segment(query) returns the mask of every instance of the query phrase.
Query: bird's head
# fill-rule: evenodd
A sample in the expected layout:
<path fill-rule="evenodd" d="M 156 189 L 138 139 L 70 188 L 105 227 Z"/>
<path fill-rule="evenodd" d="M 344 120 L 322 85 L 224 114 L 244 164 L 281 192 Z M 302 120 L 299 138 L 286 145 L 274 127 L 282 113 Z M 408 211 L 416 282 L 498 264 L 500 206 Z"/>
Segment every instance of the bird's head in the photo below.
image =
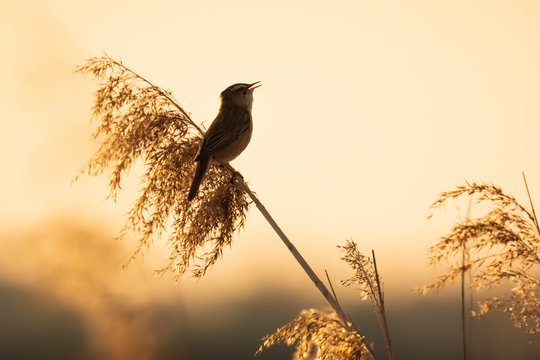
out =
<path fill-rule="evenodd" d="M 250 110 L 253 100 L 253 92 L 256 88 L 261 86 L 260 81 L 250 84 L 242 83 L 238 83 L 230 86 L 224 90 L 221 94 L 221 98 L 223 103 L 232 103 L 236 105 L 248 107 Z"/>

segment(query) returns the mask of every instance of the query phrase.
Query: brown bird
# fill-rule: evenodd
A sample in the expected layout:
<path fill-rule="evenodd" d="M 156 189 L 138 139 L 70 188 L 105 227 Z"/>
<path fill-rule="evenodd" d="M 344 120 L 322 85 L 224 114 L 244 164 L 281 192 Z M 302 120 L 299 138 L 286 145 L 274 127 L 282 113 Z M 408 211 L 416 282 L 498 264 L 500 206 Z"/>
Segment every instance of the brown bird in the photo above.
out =
<path fill-rule="evenodd" d="M 253 127 L 251 112 L 253 100 L 253 91 L 261 85 L 259 81 L 251 84 L 238 83 L 230 86 L 221 93 L 221 104 L 218 115 L 208 129 L 205 135 L 199 152 L 195 160 L 198 163 L 188 196 L 190 202 L 195 196 L 206 172 L 214 160 L 223 163 L 227 163 L 234 159 L 246 148 L 250 141 Z"/>

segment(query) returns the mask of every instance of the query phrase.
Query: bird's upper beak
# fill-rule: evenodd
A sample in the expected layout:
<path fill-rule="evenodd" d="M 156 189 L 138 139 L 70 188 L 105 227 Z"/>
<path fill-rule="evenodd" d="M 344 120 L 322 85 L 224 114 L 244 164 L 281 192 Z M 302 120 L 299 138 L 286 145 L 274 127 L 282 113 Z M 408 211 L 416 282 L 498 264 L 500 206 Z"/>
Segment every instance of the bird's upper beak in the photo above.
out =
<path fill-rule="evenodd" d="M 253 92 L 255 89 L 263 85 L 259 83 L 261 82 L 259 81 L 252 83 L 249 88 L 249 91 Z"/>

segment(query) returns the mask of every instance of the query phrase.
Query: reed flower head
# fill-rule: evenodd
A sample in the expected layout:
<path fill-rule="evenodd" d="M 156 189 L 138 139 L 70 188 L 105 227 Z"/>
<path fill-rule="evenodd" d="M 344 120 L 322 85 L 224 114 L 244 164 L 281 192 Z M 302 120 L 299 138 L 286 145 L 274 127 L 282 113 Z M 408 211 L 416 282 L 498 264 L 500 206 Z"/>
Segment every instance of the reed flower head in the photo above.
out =
<path fill-rule="evenodd" d="M 429 249 L 429 265 L 437 265 L 443 261 L 449 264 L 448 271 L 435 282 L 415 290 L 421 293 L 437 290 L 460 277 L 463 270 L 471 272 L 472 280 L 470 286 L 476 290 L 499 287 L 504 283 L 510 283 L 514 286 L 505 296 L 488 298 L 479 303 L 480 311 L 474 312 L 475 315 L 481 315 L 498 308 L 509 313 L 515 326 L 522 328 L 530 334 L 540 334 L 540 279 L 538 272 L 540 261 L 540 230 L 535 213 L 527 209 L 512 196 L 503 192 L 501 188 L 491 184 L 469 182 L 453 190 L 441 193 L 436 201 L 430 207 L 435 210 L 439 208 L 448 200 L 466 196 L 474 198 L 475 202 L 489 204 L 489 209 L 484 216 L 473 219 L 464 219 L 456 223 L 448 234 L 442 237 L 439 242 Z M 470 257 L 462 264 L 458 263 L 465 248 Z"/>
<path fill-rule="evenodd" d="M 386 314 L 383 285 L 381 278 L 377 269 L 374 250 L 372 250 L 372 258 L 364 255 L 359 251 L 356 243 L 349 239 L 344 246 L 337 246 L 345 252 L 342 259 L 350 265 L 354 272 L 352 277 L 341 282 L 344 286 L 356 285 L 363 295 L 363 299 L 368 299 L 379 317 L 379 322 L 385 337 L 389 358 L 394 359 L 393 351 L 389 328 Z"/>
<path fill-rule="evenodd" d="M 273 334 L 264 338 L 264 343 L 259 349 L 256 354 L 262 353 L 263 349 L 278 343 L 284 343 L 295 346 L 296 352 L 293 358 L 298 360 L 311 359 L 331 360 L 354 359 L 370 359 L 372 358 L 367 348 L 366 339 L 353 330 L 349 327 L 344 325 L 334 312 L 330 311 L 323 311 L 315 309 L 303 310 L 300 315 L 289 323 L 279 329 Z"/>
<path fill-rule="evenodd" d="M 353 276 L 348 279 L 341 281 L 342 285 L 346 286 L 355 285 L 361 292 L 363 296 L 363 299 L 369 299 L 371 303 L 378 307 L 381 305 L 378 296 L 378 290 L 377 277 L 375 273 L 373 262 L 371 258 L 360 253 L 355 242 L 351 240 L 347 240 L 346 244 L 342 246 L 337 246 L 344 251 L 343 260 L 350 265 L 354 272 Z"/>
<path fill-rule="evenodd" d="M 234 232 L 244 225 L 248 207 L 248 201 L 242 189 L 236 185 L 232 172 L 228 169 L 216 166 L 210 169 L 200 190 L 200 196 L 190 203 L 186 197 L 195 168 L 194 161 L 202 139 L 203 132 L 172 96 L 171 92 L 154 85 L 119 62 L 105 55 L 89 59 L 84 65 L 77 68 L 77 72 L 92 74 L 99 82 L 99 88 L 96 92 L 92 118 L 99 123 L 93 137 L 101 145 L 83 172 L 96 176 L 110 168 L 110 197 L 116 199 L 123 179 L 136 161 L 142 160 L 145 167 L 140 194 L 130 211 L 121 235 L 133 230 L 139 234 L 139 244 L 132 257 L 133 258 L 166 232 L 171 249 L 169 262 L 158 272 L 172 271 L 178 280 L 190 269 L 195 277 L 202 277 L 206 272 L 220 257 L 225 246 L 231 245 Z"/>

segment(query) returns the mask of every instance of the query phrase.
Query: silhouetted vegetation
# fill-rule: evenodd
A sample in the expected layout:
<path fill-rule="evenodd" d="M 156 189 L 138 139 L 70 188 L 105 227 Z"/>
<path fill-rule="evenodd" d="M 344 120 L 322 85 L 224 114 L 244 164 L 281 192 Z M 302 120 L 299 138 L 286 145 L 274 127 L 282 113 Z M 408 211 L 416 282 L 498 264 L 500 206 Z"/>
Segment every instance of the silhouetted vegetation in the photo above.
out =
<path fill-rule="evenodd" d="M 145 168 L 140 196 L 131 209 L 122 234 L 133 231 L 139 234 L 139 244 L 132 259 L 167 231 L 167 239 L 172 249 L 169 260 L 159 273 L 172 271 L 178 280 L 190 269 L 196 278 L 202 277 L 221 256 L 224 247 L 232 244 L 234 233 L 244 225 L 251 198 L 327 301 L 332 310 L 305 310 L 296 318 L 267 337 L 257 353 L 274 344 L 283 343 L 296 346 L 295 359 L 375 359 L 375 354 L 370 343 L 342 308 L 330 282 L 331 293 L 288 239 L 241 177 L 230 165 L 211 166 L 194 202 L 186 199 L 195 168 L 194 162 L 204 131 L 194 123 L 188 114 L 173 97 L 171 92 L 156 86 L 121 63 L 106 56 L 91 59 L 77 71 L 91 74 L 100 82 L 100 88 L 96 91 L 93 116 L 99 123 L 93 138 L 100 142 L 100 147 L 84 171 L 91 175 L 98 175 L 110 168 L 110 196 L 115 199 L 121 187 L 122 180 L 136 161 L 143 160 Z M 440 288 L 463 275 L 465 271 L 471 272 L 473 280 L 470 286 L 474 289 L 499 287 L 505 281 L 515 285 L 507 296 L 490 298 L 480 302 L 479 316 L 499 307 L 509 313 L 515 326 L 523 328 L 530 334 L 540 334 L 539 302 L 537 295 L 540 279 L 531 272 L 539 264 L 540 230 L 535 213 L 528 210 L 496 186 L 476 183 L 467 184 L 452 191 L 442 193 L 431 208 L 437 209 L 450 199 L 466 196 L 474 197 L 476 202 L 489 202 L 493 207 L 484 217 L 458 222 L 449 233 L 430 249 L 430 264 L 450 263 L 449 271 L 437 281 L 418 290 L 423 293 Z M 353 275 L 342 284 L 357 286 L 364 298 L 369 299 L 379 317 L 390 359 L 394 358 L 385 308 L 382 282 L 377 269 L 374 251 L 372 259 L 360 253 L 355 243 L 349 240 L 342 248 L 344 252 L 343 260 L 353 268 Z M 463 257 L 464 248 L 471 255 L 465 264 Z"/>
<path fill-rule="evenodd" d="M 438 199 L 431 206 L 434 210 L 439 208 L 447 201 L 468 195 L 477 203 L 485 203 L 490 207 L 486 215 L 475 219 L 466 218 L 456 223 L 448 234 L 442 237 L 439 242 L 429 249 L 429 263 L 434 266 L 444 262 L 450 264 L 447 272 L 434 283 L 416 290 L 422 293 L 438 289 L 460 277 L 462 270 L 469 272 L 472 278 L 470 287 L 475 290 L 499 288 L 506 283 L 512 284 L 511 290 L 502 297 L 490 297 L 479 302 L 479 310 L 472 313 L 478 316 L 483 315 L 492 310 L 500 308 L 509 314 L 515 326 L 532 335 L 540 335 L 540 302 L 538 296 L 540 285 L 540 277 L 535 272 L 540 264 L 540 230 L 532 201 L 530 211 L 512 196 L 503 192 L 499 186 L 482 183 L 467 183 L 451 191 L 441 193 Z M 460 264 L 464 247 L 467 252 L 467 259 L 464 264 Z"/>
<path fill-rule="evenodd" d="M 140 195 L 130 211 L 123 233 L 133 231 L 139 234 L 139 245 L 132 257 L 150 245 L 154 239 L 160 239 L 165 228 L 172 230 L 168 239 L 172 249 L 169 261 L 160 272 L 172 271 L 179 280 L 191 267 L 194 276 L 201 277 L 220 257 L 224 247 L 231 245 L 233 235 L 243 224 L 247 213 L 248 203 L 246 195 L 235 183 L 229 170 L 218 166 L 210 168 L 196 198 L 192 203 L 187 200 L 187 191 L 195 169 L 194 161 L 202 138 L 202 131 L 172 97 L 171 92 L 155 86 L 122 64 L 107 56 L 89 59 L 85 65 L 78 68 L 79 72 L 92 74 L 99 82 L 100 88 L 96 91 L 92 117 L 99 123 L 93 137 L 102 144 L 84 171 L 91 175 L 98 175 L 111 167 L 110 184 L 110 196 L 115 200 L 123 178 L 128 172 L 132 164 L 139 159 L 143 161 L 146 169 Z"/>

